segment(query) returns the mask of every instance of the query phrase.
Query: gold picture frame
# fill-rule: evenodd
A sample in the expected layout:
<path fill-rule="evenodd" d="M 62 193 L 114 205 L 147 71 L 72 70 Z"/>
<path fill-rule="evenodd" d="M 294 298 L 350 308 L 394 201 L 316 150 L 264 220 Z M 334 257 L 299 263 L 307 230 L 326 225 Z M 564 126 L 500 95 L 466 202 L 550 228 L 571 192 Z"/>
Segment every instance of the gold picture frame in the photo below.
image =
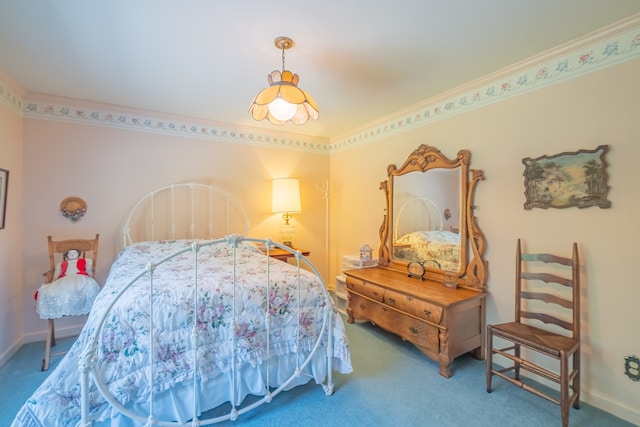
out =
<path fill-rule="evenodd" d="M 4 229 L 5 227 L 6 210 L 7 200 L 8 183 L 9 171 L 4 169 L 0 169 L 0 229 Z"/>
<path fill-rule="evenodd" d="M 607 198 L 609 190 L 606 155 L 608 151 L 608 145 L 602 145 L 592 150 L 579 150 L 575 152 L 565 152 L 550 156 L 543 156 L 536 158 L 526 158 L 522 160 L 525 167 L 524 175 L 525 179 L 524 183 L 526 200 L 524 205 L 524 209 L 543 208 L 562 208 L 573 207 L 584 208 L 592 206 L 597 206 L 601 208 L 611 208 L 611 203 Z"/>

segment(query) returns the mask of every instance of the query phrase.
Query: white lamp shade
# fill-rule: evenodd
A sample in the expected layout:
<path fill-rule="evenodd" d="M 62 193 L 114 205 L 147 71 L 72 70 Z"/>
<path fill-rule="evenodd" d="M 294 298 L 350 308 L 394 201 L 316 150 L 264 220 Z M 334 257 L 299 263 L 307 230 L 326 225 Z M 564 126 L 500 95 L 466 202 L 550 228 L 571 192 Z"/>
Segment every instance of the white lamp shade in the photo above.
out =
<path fill-rule="evenodd" d="M 298 179 L 290 178 L 279 178 L 272 181 L 272 212 L 277 213 L 281 212 L 290 213 L 296 213 L 301 212 L 301 207 L 299 185 Z"/>

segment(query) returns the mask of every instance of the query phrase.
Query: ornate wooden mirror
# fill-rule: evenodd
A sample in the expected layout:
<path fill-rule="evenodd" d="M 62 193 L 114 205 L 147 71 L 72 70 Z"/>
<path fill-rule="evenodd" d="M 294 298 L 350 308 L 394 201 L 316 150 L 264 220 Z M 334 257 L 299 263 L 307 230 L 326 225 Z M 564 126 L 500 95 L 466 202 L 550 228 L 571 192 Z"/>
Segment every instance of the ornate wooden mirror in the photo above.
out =
<path fill-rule="evenodd" d="M 418 262 L 425 266 L 425 279 L 437 281 L 452 287 L 463 287 L 483 292 L 486 287 L 486 262 L 483 258 L 485 239 L 475 220 L 473 199 L 475 187 L 478 181 L 484 179 L 482 171 L 470 169 L 470 151 L 460 150 L 455 159 L 448 159 L 436 148 L 423 144 L 411 153 L 400 168 L 392 164 L 387 167 L 388 179 L 379 185 L 386 195 L 386 213 L 380 231 L 381 244 L 379 254 L 381 266 L 406 273 L 409 262 Z"/>

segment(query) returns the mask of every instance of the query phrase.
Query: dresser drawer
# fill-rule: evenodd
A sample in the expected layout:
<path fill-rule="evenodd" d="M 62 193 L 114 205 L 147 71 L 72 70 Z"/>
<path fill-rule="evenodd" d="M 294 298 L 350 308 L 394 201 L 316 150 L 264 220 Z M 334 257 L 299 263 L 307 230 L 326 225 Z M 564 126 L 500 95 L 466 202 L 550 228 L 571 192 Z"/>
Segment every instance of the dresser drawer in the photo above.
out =
<path fill-rule="evenodd" d="M 347 289 L 375 300 L 381 302 L 383 301 L 384 290 L 378 286 L 365 281 L 347 276 L 346 283 Z"/>
<path fill-rule="evenodd" d="M 375 302 L 360 296 L 356 294 L 352 294 L 349 298 L 349 314 L 355 320 L 361 320 L 366 319 L 380 327 L 396 334 L 418 346 L 424 353 L 435 360 L 438 360 L 439 348 L 439 329 L 425 321 L 410 317 L 381 303 Z"/>
<path fill-rule="evenodd" d="M 384 303 L 399 310 L 434 323 L 439 324 L 442 319 L 443 308 L 439 306 L 403 293 L 390 290 L 386 290 L 384 296 Z"/>

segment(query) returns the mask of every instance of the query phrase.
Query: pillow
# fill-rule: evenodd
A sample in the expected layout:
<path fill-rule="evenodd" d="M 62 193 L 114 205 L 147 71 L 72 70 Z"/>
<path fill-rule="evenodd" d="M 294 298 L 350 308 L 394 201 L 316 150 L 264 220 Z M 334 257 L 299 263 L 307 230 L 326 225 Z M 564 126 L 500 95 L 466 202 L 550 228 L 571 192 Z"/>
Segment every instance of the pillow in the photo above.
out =
<path fill-rule="evenodd" d="M 225 241 L 217 244 L 212 245 L 209 247 L 211 254 L 215 257 L 228 257 L 233 255 L 233 246 Z M 255 245 L 249 242 L 242 241 L 238 244 L 237 249 L 238 253 L 248 254 L 249 253 L 262 253 Z"/>

